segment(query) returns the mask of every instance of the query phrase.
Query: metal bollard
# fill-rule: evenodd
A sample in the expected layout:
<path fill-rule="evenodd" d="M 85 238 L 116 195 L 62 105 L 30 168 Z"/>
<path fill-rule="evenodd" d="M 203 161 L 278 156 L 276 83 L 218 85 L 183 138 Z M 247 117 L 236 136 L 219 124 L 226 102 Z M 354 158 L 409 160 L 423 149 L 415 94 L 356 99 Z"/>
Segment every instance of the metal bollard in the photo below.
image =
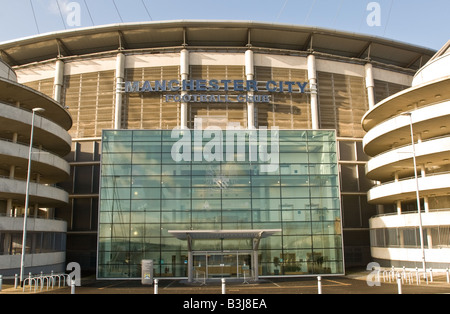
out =
<path fill-rule="evenodd" d="M 391 272 L 392 281 L 396 280 L 395 279 L 395 267 L 393 266 L 392 265 L 391 270 L 390 274 Z M 391 282 L 391 280 L 388 281 Z"/>
<path fill-rule="evenodd" d="M 154 279 L 154 294 L 158 294 L 158 289 L 159 289 L 158 285 L 159 281 L 158 279 Z"/>
<path fill-rule="evenodd" d="M 386 276 L 387 278 L 388 274 L 387 270 L 383 270 L 383 281 L 386 282 L 387 281 Z"/>
<path fill-rule="evenodd" d="M 319 276 L 317 277 L 318 283 L 318 294 L 322 294 L 322 287 L 321 276 Z"/>
<path fill-rule="evenodd" d="M 0 293 L 2 290 L 3 276 L 4 275 L 0 275 Z"/>
<path fill-rule="evenodd" d="M 449 268 L 446 269 L 447 283 L 450 283 L 450 279 Z"/>
<path fill-rule="evenodd" d="M 433 282 L 433 272 L 431 267 L 430 270 L 430 281 Z"/>
<path fill-rule="evenodd" d="M 30 271 L 29 274 L 28 279 L 29 277 L 30 292 L 32 289 L 32 281 L 33 283 L 32 278 L 32 274 Z"/>
<path fill-rule="evenodd" d="M 75 279 L 71 279 L 71 294 L 77 294 L 75 293 L 76 287 L 75 289 L 76 285 Z"/>
<path fill-rule="evenodd" d="M 399 273 L 397 273 L 397 280 L 398 290 L 398 294 L 402 294 L 402 285 L 401 274 Z"/>
<path fill-rule="evenodd" d="M 403 266 L 402 281 L 402 283 L 407 282 L 406 272 L 406 268 L 407 267 Z"/>
<path fill-rule="evenodd" d="M 221 279 L 222 285 L 222 294 L 226 294 L 226 282 L 225 278 L 223 278 Z"/>
<path fill-rule="evenodd" d="M 19 275 L 17 274 L 15 274 L 15 289 L 17 289 L 19 284 Z"/>

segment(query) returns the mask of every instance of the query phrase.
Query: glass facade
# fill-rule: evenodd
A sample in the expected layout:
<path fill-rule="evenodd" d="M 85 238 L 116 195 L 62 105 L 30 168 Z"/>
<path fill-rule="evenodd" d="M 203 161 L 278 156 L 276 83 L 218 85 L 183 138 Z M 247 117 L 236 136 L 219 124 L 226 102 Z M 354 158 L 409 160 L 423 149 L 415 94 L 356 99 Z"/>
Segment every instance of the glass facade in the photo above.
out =
<path fill-rule="evenodd" d="M 323 274 L 342 274 L 344 269 L 342 244 L 340 198 L 335 130 L 228 130 L 209 129 L 205 130 L 164 131 L 160 130 L 103 130 L 98 245 L 98 278 L 140 278 L 140 265 L 142 259 L 153 259 L 156 277 L 187 277 L 188 242 L 174 238 L 168 230 L 246 230 L 279 229 L 283 231 L 261 240 L 258 252 L 259 276 L 272 276 Z M 230 253 L 250 259 L 246 254 L 252 247 L 252 239 L 209 239 L 193 241 L 192 249 L 197 257 L 201 251 L 214 262 L 226 258 L 219 253 Z"/>

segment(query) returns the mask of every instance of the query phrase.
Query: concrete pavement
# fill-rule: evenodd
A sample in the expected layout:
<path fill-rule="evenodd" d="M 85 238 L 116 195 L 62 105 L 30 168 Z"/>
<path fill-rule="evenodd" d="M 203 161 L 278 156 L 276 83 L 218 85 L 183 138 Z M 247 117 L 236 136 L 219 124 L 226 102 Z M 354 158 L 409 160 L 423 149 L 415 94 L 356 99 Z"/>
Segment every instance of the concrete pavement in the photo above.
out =
<path fill-rule="evenodd" d="M 317 277 L 305 277 L 301 278 L 266 278 L 256 282 L 243 283 L 243 280 L 231 279 L 226 279 L 226 294 L 269 295 L 318 294 L 318 282 Z M 349 274 L 345 276 L 321 276 L 322 294 L 398 294 L 398 288 L 397 281 L 386 282 L 381 278 L 378 286 L 374 277 L 370 277 L 369 271 Z M 132 280 L 117 280 L 105 281 L 90 277 L 82 278 L 81 286 L 75 288 L 75 294 L 137 294 L 154 294 L 154 286 L 143 286 L 140 281 Z M 185 280 L 159 279 L 158 288 L 158 294 L 179 295 L 205 295 L 222 294 L 222 285 L 220 280 L 209 280 L 204 283 L 189 283 Z M 450 293 L 450 286 L 445 275 L 435 275 L 432 282 L 426 283 L 423 279 L 420 284 L 404 282 L 401 286 L 402 294 L 445 294 Z M 38 288 L 36 293 L 34 289 L 14 289 L 13 281 L 4 280 L 1 294 L 71 294 L 71 287 L 49 288 L 45 286 L 42 290 Z M 367 281 L 369 277 L 369 285 Z"/>

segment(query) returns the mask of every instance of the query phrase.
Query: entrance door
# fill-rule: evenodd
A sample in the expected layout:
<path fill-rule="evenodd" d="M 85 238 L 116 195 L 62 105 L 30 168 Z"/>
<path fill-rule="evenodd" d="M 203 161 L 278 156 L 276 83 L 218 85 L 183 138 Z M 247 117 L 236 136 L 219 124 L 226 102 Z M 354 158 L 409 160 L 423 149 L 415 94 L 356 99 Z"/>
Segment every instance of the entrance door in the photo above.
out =
<path fill-rule="evenodd" d="M 193 256 L 194 276 L 195 280 L 210 278 L 244 278 L 249 279 L 252 275 L 251 271 L 252 259 L 252 255 L 250 252 L 242 251 L 234 252 L 194 252 Z"/>
<path fill-rule="evenodd" d="M 233 273 L 233 265 L 234 263 L 232 254 L 215 253 L 211 253 L 207 255 L 208 260 L 208 264 L 207 277 L 210 278 L 223 278 L 232 277 Z"/>
<path fill-rule="evenodd" d="M 252 254 L 250 253 L 239 253 L 238 256 L 237 262 L 238 268 L 238 278 L 243 278 L 247 280 L 249 280 L 252 276 Z"/>
<path fill-rule="evenodd" d="M 206 277 L 207 271 L 207 262 L 206 255 L 202 254 L 194 254 L 193 257 L 193 262 L 194 272 L 193 276 L 196 281 L 201 281 L 206 280 L 207 276 Z"/>

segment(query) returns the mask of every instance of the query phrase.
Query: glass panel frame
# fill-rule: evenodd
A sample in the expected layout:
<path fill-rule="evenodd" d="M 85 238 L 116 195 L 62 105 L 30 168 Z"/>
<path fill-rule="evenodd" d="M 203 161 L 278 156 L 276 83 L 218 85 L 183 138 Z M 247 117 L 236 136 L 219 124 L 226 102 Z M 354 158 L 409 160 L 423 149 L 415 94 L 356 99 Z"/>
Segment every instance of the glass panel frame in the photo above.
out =
<path fill-rule="evenodd" d="M 141 258 L 150 258 L 154 260 L 156 272 L 163 276 L 186 276 L 187 242 L 172 237 L 168 230 L 205 230 L 282 229 L 281 233 L 261 240 L 259 249 L 261 276 L 277 275 L 282 276 L 322 273 L 342 273 L 343 263 L 340 198 L 336 134 L 330 130 L 279 130 L 278 145 L 267 130 L 267 141 L 256 147 L 269 150 L 270 158 L 261 159 L 261 151 L 257 151 L 258 160 L 251 160 L 249 153 L 249 138 L 245 137 L 245 155 L 239 161 L 236 154 L 232 161 L 202 161 L 194 160 L 195 142 L 191 142 L 191 160 L 176 161 L 172 158 L 171 149 L 179 139 L 171 137 L 171 131 L 151 130 L 138 130 L 112 131 L 104 130 L 99 215 L 98 273 L 100 278 L 136 278 Z M 252 239 L 240 240 L 236 239 L 224 240 L 195 240 L 195 249 L 211 251 L 248 249 Z M 263 140 L 261 131 L 254 131 L 258 140 Z M 223 146 L 228 135 L 223 131 Z M 204 139 L 203 146 L 211 141 Z M 223 150 L 226 159 L 226 146 Z"/>

